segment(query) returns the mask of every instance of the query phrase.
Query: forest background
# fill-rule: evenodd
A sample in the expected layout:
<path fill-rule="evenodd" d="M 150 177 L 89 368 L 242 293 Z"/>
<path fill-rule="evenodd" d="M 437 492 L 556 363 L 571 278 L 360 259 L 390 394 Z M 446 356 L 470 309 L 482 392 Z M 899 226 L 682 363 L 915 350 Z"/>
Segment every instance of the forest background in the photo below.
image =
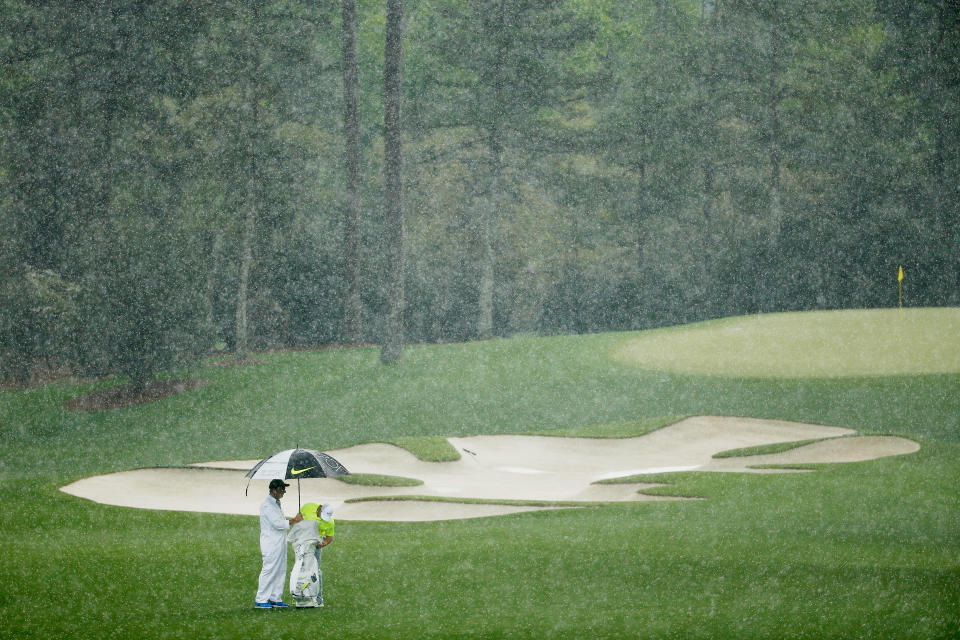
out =
<path fill-rule="evenodd" d="M 0 378 L 26 383 L 38 361 L 86 375 L 125 374 L 137 385 L 219 348 L 246 359 L 249 350 L 385 342 L 392 310 L 402 312 L 402 342 L 446 342 L 515 335 L 642 329 L 732 315 L 795 310 L 896 306 L 927 306 L 960 305 L 960 3 L 956 0 L 520 0 L 120 1 L 55 3 L 4 0 L 0 14 Z M 400 18 L 403 39 L 386 37 Z M 391 139 L 388 113 L 399 116 Z"/>

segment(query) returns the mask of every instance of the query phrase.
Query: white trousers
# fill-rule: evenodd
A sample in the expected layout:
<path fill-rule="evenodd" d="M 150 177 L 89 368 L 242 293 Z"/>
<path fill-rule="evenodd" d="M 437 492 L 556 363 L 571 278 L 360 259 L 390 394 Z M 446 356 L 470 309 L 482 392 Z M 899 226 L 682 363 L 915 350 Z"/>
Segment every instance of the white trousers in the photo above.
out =
<path fill-rule="evenodd" d="M 285 543 L 267 551 L 262 549 L 262 568 L 259 578 L 256 602 L 281 601 L 286 574 L 287 558 Z"/>

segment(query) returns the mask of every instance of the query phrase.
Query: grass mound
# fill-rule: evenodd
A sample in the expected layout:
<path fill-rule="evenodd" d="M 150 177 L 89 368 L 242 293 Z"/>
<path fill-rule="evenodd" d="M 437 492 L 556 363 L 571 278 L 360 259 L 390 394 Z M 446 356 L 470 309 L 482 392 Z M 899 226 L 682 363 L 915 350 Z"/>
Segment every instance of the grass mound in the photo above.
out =
<path fill-rule="evenodd" d="M 728 450 L 716 453 L 712 457 L 716 459 L 739 457 L 745 457 L 762 455 L 780 453 L 808 445 L 820 441 L 816 439 L 810 439 L 800 441 L 776 443 Z"/>
<path fill-rule="evenodd" d="M 352 473 L 352 474 L 338 477 L 338 480 L 347 484 L 362 486 L 395 487 L 409 487 L 422 485 L 423 481 L 416 479 L 397 476 L 377 474 L 372 474 Z"/>
<path fill-rule="evenodd" d="M 443 436 L 421 436 L 389 439 L 387 442 L 408 450 L 420 460 L 428 462 L 450 462 L 460 460 L 460 453 Z"/>

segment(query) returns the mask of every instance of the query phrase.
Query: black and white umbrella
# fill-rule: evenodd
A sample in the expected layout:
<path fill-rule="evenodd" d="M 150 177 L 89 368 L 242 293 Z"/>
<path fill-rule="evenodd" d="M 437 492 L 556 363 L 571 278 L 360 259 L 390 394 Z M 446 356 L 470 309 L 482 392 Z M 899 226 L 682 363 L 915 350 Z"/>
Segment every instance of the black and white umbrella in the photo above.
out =
<path fill-rule="evenodd" d="M 314 450 L 302 449 L 298 447 L 276 453 L 262 460 L 245 474 L 250 479 L 298 479 L 298 508 L 300 500 L 300 488 L 299 479 L 304 478 L 319 478 L 349 475 L 349 471 L 338 461 L 328 454 Z M 250 482 L 248 481 L 247 490 Z"/>

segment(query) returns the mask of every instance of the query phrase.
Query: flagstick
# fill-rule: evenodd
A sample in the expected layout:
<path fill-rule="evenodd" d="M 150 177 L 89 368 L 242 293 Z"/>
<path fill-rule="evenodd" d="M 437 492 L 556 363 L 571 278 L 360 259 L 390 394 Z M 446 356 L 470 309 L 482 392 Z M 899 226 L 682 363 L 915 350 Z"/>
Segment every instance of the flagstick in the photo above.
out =
<path fill-rule="evenodd" d="M 898 268 L 898 293 L 899 309 L 902 310 L 902 283 L 904 276 L 902 265 Z"/>

